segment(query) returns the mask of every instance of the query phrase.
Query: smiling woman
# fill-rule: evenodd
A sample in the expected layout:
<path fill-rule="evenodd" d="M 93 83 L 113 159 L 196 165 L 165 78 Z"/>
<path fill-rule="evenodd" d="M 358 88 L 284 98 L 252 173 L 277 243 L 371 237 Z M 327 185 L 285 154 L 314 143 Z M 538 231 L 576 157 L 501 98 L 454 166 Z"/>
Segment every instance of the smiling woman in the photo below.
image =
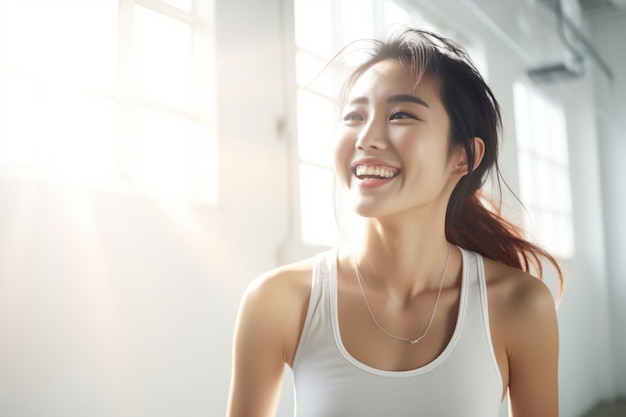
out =
<path fill-rule="evenodd" d="M 233 370 L 228 416 L 271 416 L 274 412 L 285 363 L 293 369 L 298 416 L 498 416 L 502 399 L 508 391 L 511 411 L 517 417 L 558 416 L 558 335 L 554 301 L 547 287 L 541 281 L 541 259 L 547 259 L 561 273 L 551 254 L 525 240 L 521 231 L 486 204 L 480 187 L 492 169 L 498 178 L 499 106 L 493 94 L 463 50 L 443 36 L 407 27 L 385 40 L 372 40 L 368 58 L 349 75 L 342 93 L 343 114 L 336 137 L 335 168 L 339 182 L 347 189 L 354 211 L 364 219 L 362 233 L 354 246 L 337 247 L 313 258 L 266 272 L 251 284 L 243 299 L 235 333 Z"/>

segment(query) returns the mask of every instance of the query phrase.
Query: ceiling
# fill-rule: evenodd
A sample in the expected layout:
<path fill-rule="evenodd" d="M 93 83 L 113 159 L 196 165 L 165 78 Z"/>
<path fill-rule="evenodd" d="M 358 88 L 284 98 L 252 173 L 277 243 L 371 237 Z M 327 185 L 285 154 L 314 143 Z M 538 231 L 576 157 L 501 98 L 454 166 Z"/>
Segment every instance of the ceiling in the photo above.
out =
<path fill-rule="evenodd" d="M 626 13 L 626 0 L 578 0 L 579 3 L 584 16 L 588 18 L 598 18 L 617 13 Z"/>
<path fill-rule="evenodd" d="M 626 0 L 439 0 L 435 2 L 428 0 L 405 0 L 419 6 L 462 34 L 480 42 L 485 36 L 494 37 L 501 41 L 500 45 L 513 51 L 529 69 L 544 71 L 553 67 L 578 76 L 581 71 L 580 56 L 590 62 L 610 79 L 614 77 L 613 70 L 608 64 L 605 57 L 600 54 L 593 38 L 593 27 L 604 24 L 604 19 L 623 18 L 626 14 Z M 565 13 L 561 15 L 558 11 L 562 9 Z"/>
<path fill-rule="evenodd" d="M 492 35 L 499 38 L 512 49 L 530 66 L 563 60 L 564 46 L 559 31 L 560 24 L 555 11 L 558 4 L 563 4 L 564 8 L 573 4 L 575 10 L 579 7 L 583 18 L 591 23 L 597 24 L 599 20 L 626 13 L 626 0 L 439 0 L 435 2 L 428 0 L 406 0 L 418 5 L 435 16 L 440 15 L 443 20 L 450 22 L 462 33 L 472 33 L 480 26 L 488 28 Z M 584 33 L 587 43 L 592 47 L 594 46 L 587 28 L 581 27 L 575 18 L 569 18 L 577 32 Z M 571 39 L 573 30 L 568 30 Z"/>

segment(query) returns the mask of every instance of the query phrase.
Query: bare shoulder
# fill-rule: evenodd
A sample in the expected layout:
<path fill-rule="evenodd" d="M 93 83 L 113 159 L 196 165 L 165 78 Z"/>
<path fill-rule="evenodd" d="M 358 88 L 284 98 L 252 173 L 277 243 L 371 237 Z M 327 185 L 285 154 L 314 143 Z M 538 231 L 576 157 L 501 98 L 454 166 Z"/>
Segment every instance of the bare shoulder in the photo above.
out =
<path fill-rule="evenodd" d="M 227 413 L 228 416 L 266 416 L 274 414 L 277 406 L 285 363 L 291 365 L 308 305 L 313 259 L 279 267 L 262 275 L 249 284 L 242 298 L 236 325 L 233 343 L 233 367 Z"/>
<path fill-rule="evenodd" d="M 550 290 L 544 282 L 533 276 L 523 271 L 497 262 L 489 259 L 484 259 L 486 279 L 489 291 L 490 300 L 495 306 L 505 309 L 500 313 L 506 313 L 515 315 L 521 313 L 539 312 L 546 309 L 551 310 L 555 310 L 555 301 Z"/>
<path fill-rule="evenodd" d="M 310 294 L 313 263 L 313 258 L 281 266 L 265 273 L 259 276 L 248 285 L 244 294 L 242 304 L 251 304 L 251 307 L 256 307 L 260 310 L 267 312 L 275 311 L 282 314 L 287 313 L 293 313 L 292 309 L 295 307 L 301 307 L 303 303 L 307 303 Z"/>
<path fill-rule="evenodd" d="M 507 266 L 485 258 L 485 267 L 491 318 L 493 323 L 507 342 L 508 350 L 515 349 L 524 338 L 543 330 L 547 333 L 556 333 L 556 309 L 555 300 L 552 293 L 545 283 L 537 278 L 518 269 Z"/>
<path fill-rule="evenodd" d="M 242 299 L 240 310 L 240 320 L 248 324 L 247 328 L 249 332 L 257 333 L 257 337 L 264 340 L 270 339 L 280 351 L 284 361 L 290 364 L 293 357 L 307 311 L 311 288 L 312 273 L 314 260 L 309 259 L 282 266 L 260 275 L 249 284 Z"/>
<path fill-rule="evenodd" d="M 504 382 L 509 390 L 511 416 L 558 416 L 558 357 L 559 343 L 555 301 L 549 288 L 540 280 L 524 272 L 485 258 L 485 271 L 489 304 L 489 316 L 493 341 Z"/>

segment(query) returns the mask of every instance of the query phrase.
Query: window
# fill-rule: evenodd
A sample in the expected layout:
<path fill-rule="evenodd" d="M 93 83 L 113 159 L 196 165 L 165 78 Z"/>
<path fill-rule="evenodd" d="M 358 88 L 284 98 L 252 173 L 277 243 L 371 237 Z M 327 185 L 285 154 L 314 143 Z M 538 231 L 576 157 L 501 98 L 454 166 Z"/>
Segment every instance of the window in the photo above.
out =
<path fill-rule="evenodd" d="M 211 2 L 191 0 L 5 0 L 0 5 L 0 172 L 4 175 L 25 175 L 56 180 L 117 187 L 164 197 L 174 197 L 203 202 L 215 202 L 217 195 L 217 158 L 212 119 L 213 81 L 211 31 Z"/>
<path fill-rule="evenodd" d="M 574 255 L 574 244 L 570 187 L 568 150 L 565 115 L 562 108 L 536 89 L 518 82 L 514 87 L 516 124 L 520 183 L 520 196 L 528 211 L 528 229 L 535 240 L 558 257 L 566 258 Z"/>
<path fill-rule="evenodd" d="M 336 226 L 335 204 L 333 158 L 334 132 L 339 121 L 339 111 L 336 100 L 342 80 L 334 78 L 331 72 L 322 71 L 326 65 L 339 50 L 353 40 L 375 36 L 389 24 L 417 24 L 425 28 L 433 28 L 416 9 L 408 9 L 391 0 L 294 0 L 294 18 L 296 47 L 297 123 L 297 142 L 298 200 L 295 204 L 298 208 L 299 227 L 297 239 L 307 244 L 327 246 L 338 242 L 339 236 Z"/>

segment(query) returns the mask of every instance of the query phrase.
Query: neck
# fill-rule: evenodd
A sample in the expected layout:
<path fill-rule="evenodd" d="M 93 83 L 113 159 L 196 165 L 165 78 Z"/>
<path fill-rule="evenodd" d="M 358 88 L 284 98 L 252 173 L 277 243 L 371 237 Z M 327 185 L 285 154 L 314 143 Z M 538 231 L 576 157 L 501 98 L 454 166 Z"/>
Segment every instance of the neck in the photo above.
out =
<path fill-rule="evenodd" d="M 356 250 L 356 260 L 367 283 L 372 288 L 377 288 L 386 292 L 391 296 L 403 299 L 409 298 L 423 291 L 438 288 L 442 271 L 446 262 L 449 244 L 445 238 L 445 231 L 443 221 L 438 224 L 433 222 L 429 223 L 403 222 L 391 223 L 373 219 L 367 219 L 362 245 Z"/>

